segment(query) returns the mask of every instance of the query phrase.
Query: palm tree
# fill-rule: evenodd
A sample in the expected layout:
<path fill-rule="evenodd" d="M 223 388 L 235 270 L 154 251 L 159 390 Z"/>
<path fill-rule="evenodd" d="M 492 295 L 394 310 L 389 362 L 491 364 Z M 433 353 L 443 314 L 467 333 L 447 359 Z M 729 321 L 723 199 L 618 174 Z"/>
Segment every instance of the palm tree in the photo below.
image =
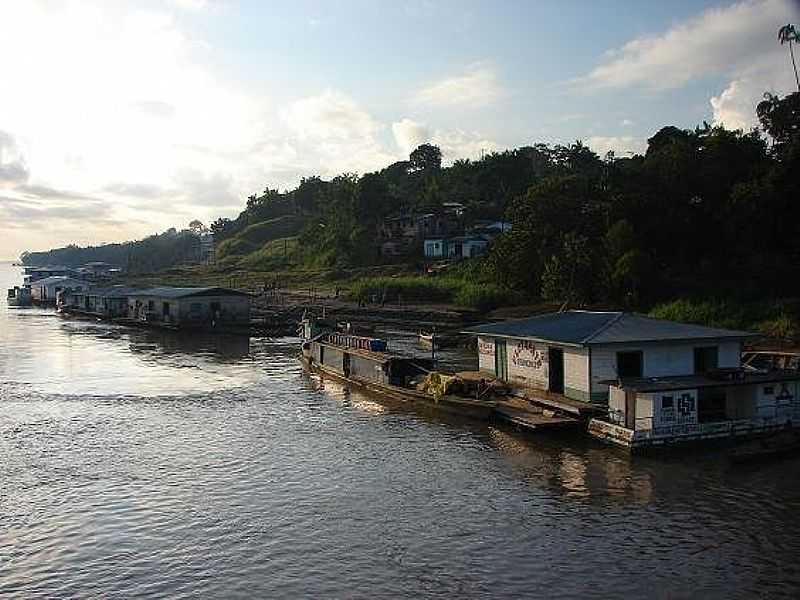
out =
<path fill-rule="evenodd" d="M 787 42 L 788 42 L 796 80 L 798 88 L 798 92 L 800 92 L 800 78 L 798 78 L 798 73 L 793 52 L 793 48 L 792 43 L 800 41 L 797 30 L 795 28 L 793 24 L 786 24 L 779 29 L 778 34 L 778 39 L 782 45 Z"/>

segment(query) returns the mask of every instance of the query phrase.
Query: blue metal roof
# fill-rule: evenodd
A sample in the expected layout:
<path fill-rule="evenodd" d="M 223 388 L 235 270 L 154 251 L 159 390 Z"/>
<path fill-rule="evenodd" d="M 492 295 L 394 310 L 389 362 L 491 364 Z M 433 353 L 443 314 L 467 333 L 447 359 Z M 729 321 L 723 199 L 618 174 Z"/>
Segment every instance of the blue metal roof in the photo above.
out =
<path fill-rule="evenodd" d="M 758 336 L 750 332 L 722 329 L 657 319 L 631 313 L 619 312 L 599 312 L 571 310 L 565 312 L 545 314 L 527 318 L 477 326 L 465 330 L 466 333 L 501 337 L 528 338 L 570 345 L 586 345 L 726 338 L 739 339 Z"/>
<path fill-rule="evenodd" d="M 152 288 L 139 290 L 129 295 L 134 296 L 150 296 L 175 299 L 184 297 L 208 295 L 233 296 L 248 296 L 247 292 L 219 287 L 156 287 Z"/>

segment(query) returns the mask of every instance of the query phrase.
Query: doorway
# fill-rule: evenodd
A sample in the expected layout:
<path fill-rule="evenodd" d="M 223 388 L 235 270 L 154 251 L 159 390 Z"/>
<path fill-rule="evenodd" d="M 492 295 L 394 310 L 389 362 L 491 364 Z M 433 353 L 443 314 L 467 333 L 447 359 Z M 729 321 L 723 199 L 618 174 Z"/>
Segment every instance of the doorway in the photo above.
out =
<path fill-rule="evenodd" d="M 556 393 L 563 394 L 564 390 L 564 363 L 563 350 L 560 348 L 548 348 L 549 379 L 549 391 Z"/>
<path fill-rule="evenodd" d="M 635 429 L 636 413 L 636 405 L 637 393 L 633 391 L 625 391 L 625 426 L 629 429 Z"/>
<path fill-rule="evenodd" d="M 506 346 L 506 340 L 495 339 L 495 373 L 497 378 L 504 381 L 507 381 L 508 377 L 507 344 Z"/>

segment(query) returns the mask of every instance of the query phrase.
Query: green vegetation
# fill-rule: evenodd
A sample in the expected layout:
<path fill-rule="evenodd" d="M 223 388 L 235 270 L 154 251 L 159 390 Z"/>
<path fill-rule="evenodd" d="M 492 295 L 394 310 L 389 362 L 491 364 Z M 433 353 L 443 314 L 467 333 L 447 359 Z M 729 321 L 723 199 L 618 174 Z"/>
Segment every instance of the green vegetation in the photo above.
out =
<path fill-rule="evenodd" d="M 293 215 L 285 215 L 250 225 L 240 232 L 218 244 L 217 249 L 217 259 L 223 259 L 229 256 L 242 256 L 257 252 L 262 252 L 266 244 L 277 239 L 294 238 L 303 230 L 303 221 L 300 217 Z"/>
<path fill-rule="evenodd" d="M 445 302 L 484 309 L 517 303 L 650 309 L 659 316 L 729 327 L 755 327 L 781 335 L 796 332 L 797 314 L 782 304 L 765 303 L 764 298 L 800 298 L 800 207 L 796 192 L 797 170 L 800 163 L 800 92 L 783 97 L 767 94 L 756 110 L 762 129 L 743 133 L 705 124 L 690 131 L 667 125 L 650 138 L 644 155 L 599 157 L 579 141 L 566 146 L 537 144 L 443 166 L 438 147 L 421 145 L 409 158 L 363 176 L 344 174 L 325 182 L 319 177 L 304 178 L 295 189 L 281 192 L 267 188 L 260 196 L 252 195 L 237 219 L 219 219 L 211 225 L 218 245 L 218 266 L 159 274 L 159 281 L 189 280 L 258 288 L 277 277 L 284 285 L 350 287 L 354 298 L 386 297 L 386 301 Z M 381 231 L 391 216 L 430 213 L 443 217 L 445 203 L 463 204 L 462 226 L 481 220 L 504 219 L 513 225 L 493 241 L 488 255 L 434 275 L 424 275 L 421 242 L 397 260 L 380 257 Z M 67 249 L 26 258 L 26 262 L 63 262 L 101 260 L 129 265 L 132 273 L 173 267 L 188 257 L 182 233 L 174 232 L 139 242 L 136 248 Z M 110 260 L 101 253 L 114 251 L 125 260 Z M 722 298 L 726 301 L 679 300 L 675 298 Z"/>
<path fill-rule="evenodd" d="M 769 336 L 779 338 L 794 338 L 800 330 L 800 302 L 762 302 L 758 301 L 740 302 L 729 300 L 697 300 L 681 299 L 655 306 L 649 313 L 652 317 L 683 322 L 700 324 L 717 327 L 761 332 Z"/>

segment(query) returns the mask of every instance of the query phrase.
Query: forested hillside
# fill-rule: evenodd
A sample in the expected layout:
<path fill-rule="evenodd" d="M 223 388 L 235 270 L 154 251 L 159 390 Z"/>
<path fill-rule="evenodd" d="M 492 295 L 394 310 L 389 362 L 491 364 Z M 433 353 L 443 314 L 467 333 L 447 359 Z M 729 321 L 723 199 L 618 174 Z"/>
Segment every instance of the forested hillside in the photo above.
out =
<path fill-rule="evenodd" d="M 415 214 L 440 212 L 446 202 L 464 204 L 466 221 L 506 218 L 513 227 L 494 241 L 488 255 L 449 276 L 492 291 L 492 298 L 568 301 L 574 305 L 604 303 L 638 308 L 678 297 L 757 299 L 798 296 L 800 281 L 800 205 L 796 186 L 800 163 L 800 93 L 783 98 L 767 95 L 757 110 L 762 129 L 744 132 L 704 125 L 691 131 L 666 126 L 650 137 L 645 155 L 599 157 L 580 142 L 565 146 L 537 144 L 443 167 L 439 148 L 423 144 L 406 160 L 362 176 L 343 174 L 327 182 L 318 177 L 305 177 L 295 189 L 283 192 L 271 189 L 247 199 L 246 209 L 235 219 L 219 219 L 210 226 L 216 237 L 219 268 L 264 271 L 298 268 L 344 269 L 380 264 L 378 229 L 383 220 L 404 211 Z M 70 248 L 27 257 L 34 262 L 66 262 L 100 260 L 153 270 L 181 262 L 189 243 L 176 232 L 140 242 L 89 249 Z"/>
<path fill-rule="evenodd" d="M 131 273 L 151 272 L 198 260 L 199 242 L 198 231 L 191 229 L 180 231 L 170 229 L 161 234 L 151 236 L 139 241 L 84 247 L 73 245 L 44 252 L 27 252 L 20 257 L 25 265 L 61 265 L 76 267 L 95 261 L 102 261 L 121 268 Z"/>
<path fill-rule="evenodd" d="M 248 200 L 247 209 L 234 221 L 220 219 L 212 227 L 219 239 L 237 240 L 230 245 L 252 251 L 243 241 L 256 223 L 274 224 L 293 214 L 292 227 L 303 227 L 294 259 L 306 264 L 343 267 L 381 262 L 375 250 L 377 226 L 382 219 L 404 209 L 425 212 L 438 212 L 446 201 L 464 203 L 468 218 L 507 218 L 514 227 L 498 239 L 479 270 L 469 269 L 472 277 L 534 297 L 575 303 L 612 302 L 635 306 L 685 294 L 761 297 L 796 295 L 800 281 L 800 211 L 796 187 L 799 155 L 800 94 L 795 93 L 783 99 L 768 95 L 757 109 L 763 131 L 742 132 L 704 125 L 693 130 L 664 127 L 650 138 L 644 156 L 600 158 L 580 142 L 565 146 L 536 145 L 490 155 L 479 161 L 461 160 L 443 169 L 438 148 L 422 145 L 406 160 L 361 177 L 345 174 L 326 182 L 316 177 L 304 179 L 296 189 L 282 194 L 272 190 Z M 286 228 L 273 236 L 284 238 L 293 232 Z"/>

